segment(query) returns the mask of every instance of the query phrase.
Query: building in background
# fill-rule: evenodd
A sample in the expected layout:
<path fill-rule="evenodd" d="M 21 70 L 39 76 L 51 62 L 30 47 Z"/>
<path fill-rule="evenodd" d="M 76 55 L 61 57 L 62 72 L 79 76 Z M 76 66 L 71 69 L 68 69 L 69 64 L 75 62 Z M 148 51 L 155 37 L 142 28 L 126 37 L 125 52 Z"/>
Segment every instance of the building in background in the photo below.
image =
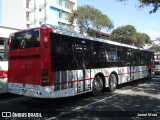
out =
<path fill-rule="evenodd" d="M 68 24 L 68 19 L 67 19 L 72 10 L 77 9 L 77 0 L 25 0 L 25 2 L 24 2 L 26 6 L 25 13 L 26 11 L 25 17 L 26 23 L 26 27 L 29 28 L 40 26 L 41 24 L 45 24 L 45 23 L 54 25 L 61 26 L 65 28 L 68 27 L 69 23 Z"/>
<path fill-rule="evenodd" d="M 40 26 L 40 25 L 45 23 L 64 27 L 68 27 L 68 23 L 69 24 L 67 19 L 72 10 L 77 9 L 77 0 L 0 0 L 0 26 L 10 27 L 15 28 L 22 29 L 36 27 Z"/>

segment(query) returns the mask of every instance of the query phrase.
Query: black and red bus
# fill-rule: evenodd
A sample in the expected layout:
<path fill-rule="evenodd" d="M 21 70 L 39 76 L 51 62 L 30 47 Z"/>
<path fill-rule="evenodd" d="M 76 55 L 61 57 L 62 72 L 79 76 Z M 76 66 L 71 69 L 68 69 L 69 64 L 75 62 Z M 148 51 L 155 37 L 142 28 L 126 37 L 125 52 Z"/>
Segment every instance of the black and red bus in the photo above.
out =
<path fill-rule="evenodd" d="M 109 91 L 113 91 L 116 89 L 117 85 L 139 79 L 144 78 L 150 77 L 152 70 L 152 63 L 154 59 L 154 52 L 121 43 L 111 41 L 82 35 L 71 30 L 65 29 L 51 25 L 47 24 L 41 26 L 41 27 L 23 30 L 10 35 L 9 60 L 9 69 L 8 73 L 9 81 L 9 92 L 11 93 L 34 97 L 45 98 L 57 98 L 62 97 L 73 96 L 87 92 L 91 92 L 95 95 L 97 95 L 103 91 L 107 87 Z"/>

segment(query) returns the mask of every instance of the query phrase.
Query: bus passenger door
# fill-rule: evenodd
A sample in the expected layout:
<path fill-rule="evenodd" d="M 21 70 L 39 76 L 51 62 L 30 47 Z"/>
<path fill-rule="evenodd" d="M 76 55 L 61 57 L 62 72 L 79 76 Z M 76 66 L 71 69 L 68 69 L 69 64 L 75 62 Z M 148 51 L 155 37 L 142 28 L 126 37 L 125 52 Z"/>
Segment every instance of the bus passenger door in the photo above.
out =
<path fill-rule="evenodd" d="M 90 68 L 92 59 L 91 61 L 91 53 L 92 55 L 91 50 L 91 46 L 86 43 L 89 41 L 82 40 L 78 40 L 80 41 L 76 42 L 75 47 L 75 59 L 78 73 L 77 76 L 78 74 L 77 79 L 78 77 L 77 84 L 77 93 L 80 93 L 91 90 L 91 70 Z"/>

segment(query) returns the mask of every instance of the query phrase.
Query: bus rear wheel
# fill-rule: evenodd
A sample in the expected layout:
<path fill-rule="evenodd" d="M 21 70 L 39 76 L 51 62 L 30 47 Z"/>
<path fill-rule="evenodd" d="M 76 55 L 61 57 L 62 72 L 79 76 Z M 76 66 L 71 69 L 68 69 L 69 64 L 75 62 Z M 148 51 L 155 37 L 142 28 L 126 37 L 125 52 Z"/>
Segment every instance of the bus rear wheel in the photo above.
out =
<path fill-rule="evenodd" d="M 115 74 L 111 74 L 109 78 L 109 91 L 111 92 L 115 90 L 117 86 L 117 78 Z"/>
<path fill-rule="evenodd" d="M 97 96 L 99 94 L 103 91 L 103 80 L 101 76 L 96 76 L 93 81 L 92 91 L 92 95 L 95 96 Z"/>

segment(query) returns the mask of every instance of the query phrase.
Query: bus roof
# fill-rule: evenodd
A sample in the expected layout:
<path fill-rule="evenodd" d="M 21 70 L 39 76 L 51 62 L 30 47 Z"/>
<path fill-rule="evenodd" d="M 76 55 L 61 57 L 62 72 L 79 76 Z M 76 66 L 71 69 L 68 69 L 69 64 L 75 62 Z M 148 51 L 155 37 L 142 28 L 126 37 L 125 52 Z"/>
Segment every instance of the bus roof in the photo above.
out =
<path fill-rule="evenodd" d="M 132 45 L 128 45 L 126 44 L 113 41 L 112 41 L 108 39 L 103 39 L 87 36 L 83 35 L 75 31 L 70 29 L 64 28 L 61 27 L 48 24 L 44 24 L 40 27 L 44 27 L 51 28 L 52 29 L 54 33 L 61 34 L 68 36 L 70 36 L 80 38 L 87 39 L 95 41 L 99 41 L 115 45 L 122 46 L 130 48 L 143 50 L 148 51 L 154 52 L 153 51 L 142 48 L 137 47 Z"/>
<path fill-rule="evenodd" d="M 73 30 L 65 28 L 62 28 L 62 27 L 49 24 L 42 24 L 44 25 L 39 26 L 41 27 L 31 28 L 20 30 L 16 32 L 10 34 L 10 36 L 13 34 L 29 30 L 35 29 L 39 29 L 44 27 L 49 28 L 51 28 L 54 34 L 55 33 L 64 35 L 69 36 L 80 38 L 91 40 L 96 41 L 98 41 L 111 44 L 114 45 L 116 45 L 130 48 L 135 49 L 137 49 L 147 51 L 153 52 L 155 51 L 144 49 L 145 48 L 140 48 L 132 45 L 128 45 L 126 44 L 113 41 L 112 41 L 108 39 L 94 38 L 96 37 L 86 36 L 81 34 Z"/>

